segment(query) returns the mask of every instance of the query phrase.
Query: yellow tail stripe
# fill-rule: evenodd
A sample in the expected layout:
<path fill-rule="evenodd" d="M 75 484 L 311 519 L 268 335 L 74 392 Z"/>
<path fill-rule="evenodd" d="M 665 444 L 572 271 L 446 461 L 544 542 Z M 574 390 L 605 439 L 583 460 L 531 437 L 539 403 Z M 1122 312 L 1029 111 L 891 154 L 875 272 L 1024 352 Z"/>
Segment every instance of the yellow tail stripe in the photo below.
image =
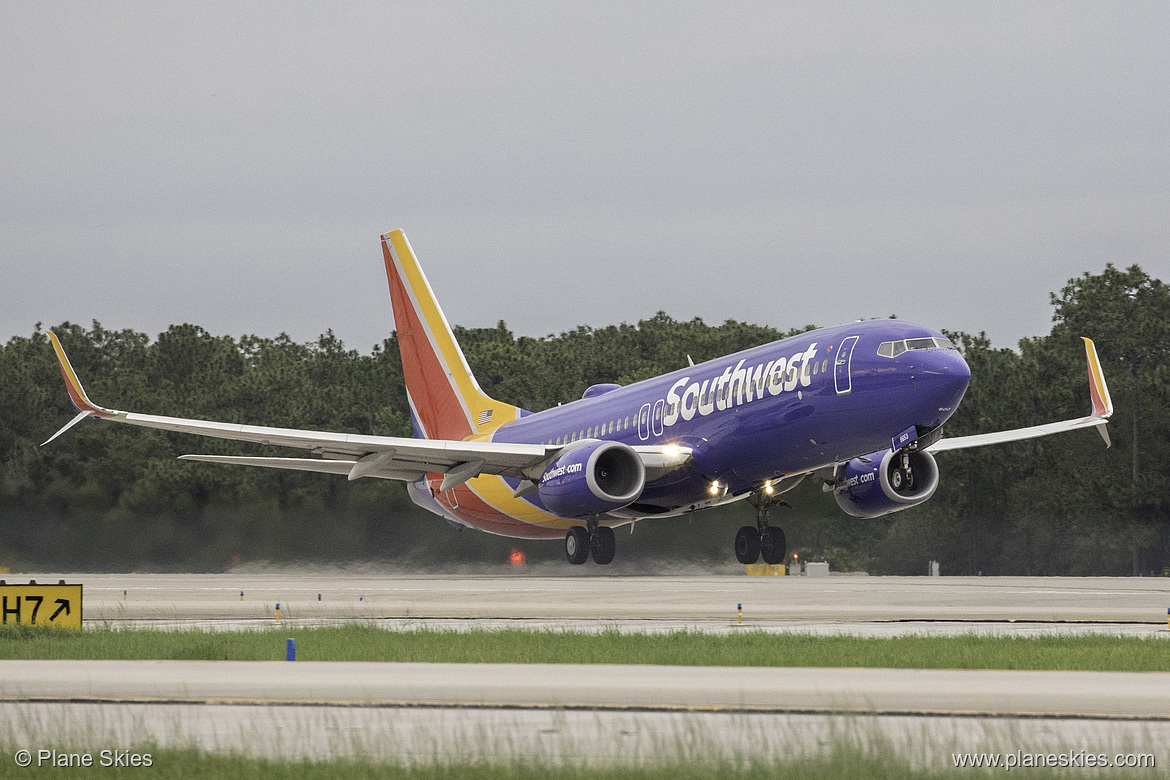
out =
<path fill-rule="evenodd" d="M 478 496 L 497 510 L 514 518 L 533 525 L 567 529 L 582 522 L 557 516 L 542 510 L 521 498 L 516 498 L 502 477 L 485 475 L 469 481 L 469 485 Z"/>
<path fill-rule="evenodd" d="M 406 283 L 418 304 L 420 318 L 424 321 L 450 372 L 450 377 L 472 416 L 471 426 L 481 434 L 494 429 L 505 422 L 518 418 L 518 411 L 516 407 L 488 398 L 475 384 L 464 356 L 456 343 L 402 230 L 397 229 L 387 234 L 403 268 Z M 492 410 L 491 422 L 481 426 L 478 422 L 480 413 Z"/>

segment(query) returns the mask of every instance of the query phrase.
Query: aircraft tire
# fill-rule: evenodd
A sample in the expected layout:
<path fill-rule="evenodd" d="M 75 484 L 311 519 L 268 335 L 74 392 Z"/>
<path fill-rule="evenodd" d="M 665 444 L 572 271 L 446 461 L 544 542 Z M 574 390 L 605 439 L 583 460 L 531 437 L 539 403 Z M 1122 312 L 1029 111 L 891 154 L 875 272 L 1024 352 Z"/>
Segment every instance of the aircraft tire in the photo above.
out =
<path fill-rule="evenodd" d="M 745 564 L 752 564 L 758 561 L 760 553 L 760 534 L 756 527 L 750 526 L 742 526 L 736 534 L 734 546 L 736 557 L 739 562 Z"/>
<path fill-rule="evenodd" d="M 615 557 L 616 547 L 616 539 L 612 528 L 600 526 L 595 529 L 593 542 L 591 546 L 591 553 L 595 564 L 604 565 L 611 563 Z"/>
<path fill-rule="evenodd" d="M 588 530 L 582 526 L 573 526 L 568 531 L 565 538 L 565 549 L 568 562 L 575 565 L 585 564 L 589 556 L 590 547 Z"/>
<path fill-rule="evenodd" d="M 782 529 L 775 526 L 768 526 L 762 533 L 760 539 L 760 549 L 762 557 L 765 563 L 773 565 L 783 563 L 786 551 L 786 538 Z"/>

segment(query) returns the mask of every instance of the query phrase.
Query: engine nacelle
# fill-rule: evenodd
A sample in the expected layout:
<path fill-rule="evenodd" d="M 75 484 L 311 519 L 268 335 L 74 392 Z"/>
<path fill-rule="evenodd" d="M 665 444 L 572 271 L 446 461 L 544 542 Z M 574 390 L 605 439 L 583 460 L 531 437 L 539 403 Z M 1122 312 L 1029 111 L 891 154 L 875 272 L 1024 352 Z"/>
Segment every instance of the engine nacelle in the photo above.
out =
<path fill-rule="evenodd" d="M 637 453 L 631 447 L 618 442 L 600 441 L 582 445 L 558 457 L 546 470 L 540 480 L 538 492 L 543 503 L 551 512 L 564 517 L 580 517 L 615 510 L 630 504 L 641 495 L 646 479 L 645 467 Z"/>
<path fill-rule="evenodd" d="M 939 474 L 936 462 L 928 451 L 907 452 L 887 450 L 851 460 L 835 484 L 833 489 L 837 503 L 843 511 L 857 518 L 871 519 L 916 505 L 930 498 L 938 486 Z"/>

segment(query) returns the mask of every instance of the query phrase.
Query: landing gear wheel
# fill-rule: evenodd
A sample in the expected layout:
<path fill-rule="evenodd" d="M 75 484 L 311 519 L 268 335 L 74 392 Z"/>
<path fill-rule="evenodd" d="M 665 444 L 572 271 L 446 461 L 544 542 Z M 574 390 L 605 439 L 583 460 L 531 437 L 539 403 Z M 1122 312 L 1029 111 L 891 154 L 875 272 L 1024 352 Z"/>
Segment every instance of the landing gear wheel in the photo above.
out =
<path fill-rule="evenodd" d="M 580 525 L 569 528 L 565 538 L 565 549 L 568 562 L 575 565 L 584 564 L 588 558 L 590 545 L 588 530 Z"/>
<path fill-rule="evenodd" d="M 752 564 L 757 562 L 759 558 L 761 543 L 759 530 L 751 526 L 742 526 L 735 536 L 735 552 L 738 561 L 743 564 Z"/>
<path fill-rule="evenodd" d="M 894 469 L 890 474 L 890 485 L 896 492 L 900 492 L 902 488 L 904 479 L 904 475 L 901 469 Z"/>
<path fill-rule="evenodd" d="M 786 550 L 786 538 L 782 529 L 774 526 L 769 526 L 760 534 L 760 549 L 764 562 L 771 565 L 783 563 Z"/>
<path fill-rule="evenodd" d="M 598 526 L 594 532 L 591 547 L 592 558 L 596 564 L 603 565 L 611 563 L 614 558 L 616 549 L 616 539 L 613 531 L 610 527 Z"/>

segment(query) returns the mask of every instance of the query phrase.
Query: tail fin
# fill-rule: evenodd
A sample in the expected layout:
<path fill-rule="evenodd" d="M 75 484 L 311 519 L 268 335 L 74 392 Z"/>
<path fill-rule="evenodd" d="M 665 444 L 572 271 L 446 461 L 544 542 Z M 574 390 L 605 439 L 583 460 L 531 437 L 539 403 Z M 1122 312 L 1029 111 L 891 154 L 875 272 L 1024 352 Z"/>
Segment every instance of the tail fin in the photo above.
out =
<path fill-rule="evenodd" d="M 382 236 L 382 246 L 407 390 L 416 436 L 423 438 L 459 440 L 490 432 L 504 423 L 519 418 L 519 409 L 492 399 L 484 394 L 476 381 L 404 233 L 399 229 Z"/>

